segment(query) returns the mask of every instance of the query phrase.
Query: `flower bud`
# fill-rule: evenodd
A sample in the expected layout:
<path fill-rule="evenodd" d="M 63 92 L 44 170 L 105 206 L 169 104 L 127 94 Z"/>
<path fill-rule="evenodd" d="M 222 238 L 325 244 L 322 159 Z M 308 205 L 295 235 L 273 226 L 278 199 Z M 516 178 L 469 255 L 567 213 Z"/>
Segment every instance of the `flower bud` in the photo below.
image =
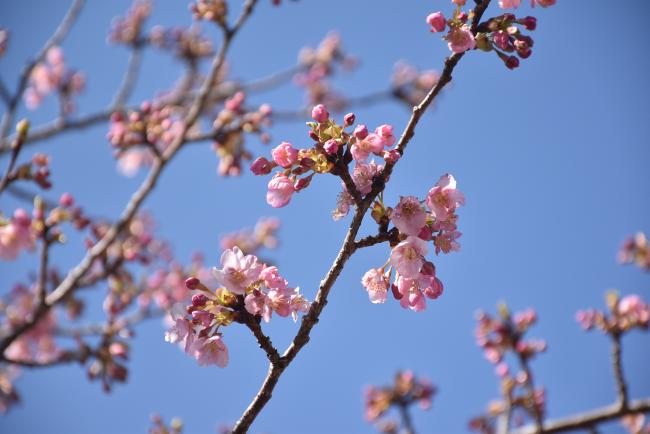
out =
<path fill-rule="evenodd" d="M 313 119 L 320 123 L 325 123 L 329 118 L 329 114 L 327 110 L 323 104 L 317 104 L 319 105 L 314 106 L 312 110 L 311 115 Z"/>
<path fill-rule="evenodd" d="M 368 130 L 366 126 L 364 124 L 360 124 L 355 128 L 353 134 L 358 140 L 362 140 L 366 138 L 368 134 Z"/>
<path fill-rule="evenodd" d="M 72 195 L 68 192 L 64 192 L 61 196 L 59 200 L 59 204 L 63 207 L 68 208 L 66 207 L 71 207 L 74 203 L 74 199 Z"/>
<path fill-rule="evenodd" d="M 339 148 L 339 145 L 337 141 L 333 139 L 330 139 L 325 143 L 324 148 L 325 152 L 329 155 L 332 155 L 337 153 Z"/>
<path fill-rule="evenodd" d="M 431 27 L 430 31 L 434 33 L 444 31 L 446 27 L 446 20 L 444 16 L 441 12 L 435 12 L 427 15 L 426 21 Z"/>
<path fill-rule="evenodd" d="M 270 162 L 264 157 L 259 157 L 251 164 L 250 169 L 253 174 L 258 175 L 264 175 L 270 173 L 272 168 Z"/>
<path fill-rule="evenodd" d="M 355 122 L 356 118 L 356 115 L 353 113 L 349 113 L 344 116 L 344 124 L 346 127 L 351 125 Z"/>
<path fill-rule="evenodd" d="M 185 285 L 187 289 L 194 290 L 198 288 L 200 284 L 200 280 L 197 277 L 193 276 L 188 278 L 185 281 Z"/>
<path fill-rule="evenodd" d="M 527 30 L 534 31 L 536 28 L 537 23 L 537 19 L 535 17 L 531 16 L 527 16 L 518 20 L 518 23 L 522 24 Z"/>
<path fill-rule="evenodd" d="M 196 307 L 200 307 L 205 305 L 208 299 L 207 298 L 204 294 L 200 293 L 198 294 L 193 295 L 191 301 L 192 301 L 192 305 Z"/>

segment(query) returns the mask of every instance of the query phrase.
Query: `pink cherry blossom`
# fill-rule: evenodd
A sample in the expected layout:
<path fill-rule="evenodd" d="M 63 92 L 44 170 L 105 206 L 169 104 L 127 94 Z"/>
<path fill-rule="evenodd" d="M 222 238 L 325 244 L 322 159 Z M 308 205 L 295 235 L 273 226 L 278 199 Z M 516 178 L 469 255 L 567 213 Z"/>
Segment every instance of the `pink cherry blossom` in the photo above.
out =
<path fill-rule="evenodd" d="M 431 211 L 434 217 L 438 221 L 444 221 L 448 220 L 451 214 L 455 211 L 457 207 L 464 204 L 464 195 L 457 189 L 455 178 L 449 174 L 444 174 L 439 180 L 436 185 L 429 192 L 425 202 Z"/>
<path fill-rule="evenodd" d="M 295 189 L 294 185 L 286 175 L 281 174 L 271 179 L 268 184 L 268 191 L 266 197 L 267 203 L 273 207 L 278 208 L 286 206 L 290 201 Z"/>
<path fill-rule="evenodd" d="M 267 295 L 259 290 L 256 290 L 245 296 L 245 309 L 252 315 L 259 315 L 263 318 L 265 322 L 269 322 L 272 314 L 272 310 L 270 302 Z"/>
<path fill-rule="evenodd" d="M 4 226 L 0 226 L 0 258 L 7 260 L 14 260 L 22 250 L 33 250 L 35 246 L 35 240 L 36 236 L 31 226 L 31 219 L 28 213 L 23 209 L 15 209 L 13 217 Z"/>
<path fill-rule="evenodd" d="M 467 25 L 464 25 L 459 27 L 455 27 L 446 35 L 445 39 L 447 39 L 449 48 L 452 52 L 457 53 L 462 53 L 468 50 L 474 49 L 476 45 L 476 40 L 475 42 L 474 36 Z"/>
<path fill-rule="evenodd" d="M 289 168 L 297 161 L 298 155 L 298 150 L 292 147 L 291 143 L 283 142 L 271 151 L 274 162 L 281 166 L 285 168 Z"/>
<path fill-rule="evenodd" d="M 446 26 L 446 20 L 442 12 L 435 12 L 427 15 L 426 21 L 431 27 L 430 31 L 434 33 L 444 31 Z"/>
<path fill-rule="evenodd" d="M 193 352 L 198 364 L 202 366 L 215 365 L 224 368 L 228 363 L 229 358 L 228 354 L 228 350 L 223 341 L 220 335 L 214 335 L 206 339 L 200 339 L 195 341 L 192 347 Z"/>
<path fill-rule="evenodd" d="M 434 275 L 429 275 L 421 274 L 418 279 L 419 287 L 422 292 L 426 297 L 431 299 L 435 299 L 439 298 L 442 294 L 444 289 L 442 282 Z"/>
<path fill-rule="evenodd" d="M 521 0 L 499 0 L 499 7 L 503 8 L 504 9 L 513 8 L 517 8 L 521 5 Z"/>
<path fill-rule="evenodd" d="M 463 234 L 458 231 L 444 231 L 438 235 L 434 237 L 435 251 L 436 255 L 441 251 L 446 254 L 452 251 L 460 251 L 460 244 L 456 240 Z"/>
<path fill-rule="evenodd" d="M 390 217 L 392 222 L 402 234 L 417 236 L 420 232 L 426 222 L 426 213 L 416 196 L 408 196 L 406 197 L 402 197 L 396 207 L 392 212 Z"/>
<path fill-rule="evenodd" d="M 531 6 L 534 7 L 538 4 L 544 8 L 549 7 L 556 4 L 556 0 L 531 0 Z"/>
<path fill-rule="evenodd" d="M 256 256 L 252 255 L 245 255 L 236 245 L 233 249 L 229 249 L 223 252 L 221 259 L 222 269 L 213 268 L 213 273 L 216 280 L 230 291 L 236 294 L 245 294 L 247 287 L 258 279 L 262 268 L 261 264 L 259 264 Z"/>
<path fill-rule="evenodd" d="M 367 271 L 362 278 L 361 282 L 368 292 L 369 299 L 372 303 L 376 304 L 385 302 L 387 298 L 387 291 L 390 284 L 388 277 L 384 274 L 383 270 L 374 268 Z"/>
<path fill-rule="evenodd" d="M 633 294 L 624 297 L 619 301 L 618 308 L 619 315 L 628 323 L 638 325 L 642 327 L 648 327 L 650 320 L 650 306 L 643 301 L 638 295 Z"/>
<path fill-rule="evenodd" d="M 396 268 L 401 275 L 407 278 L 417 278 L 424 263 L 423 257 L 428 251 L 426 242 L 414 236 L 409 236 L 392 249 L 390 257 L 390 262 L 392 266 Z"/>
<path fill-rule="evenodd" d="M 266 286 L 271 289 L 277 289 L 286 288 L 288 283 L 281 275 L 280 277 L 277 267 L 273 266 L 268 266 L 263 269 L 258 277 L 263 280 Z"/>
<path fill-rule="evenodd" d="M 400 305 L 404 308 L 413 310 L 417 312 L 422 311 L 426 308 L 426 301 L 418 286 L 418 280 L 399 276 L 396 280 L 397 292 L 403 296 L 400 299 Z"/>
<path fill-rule="evenodd" d="M 169 330 L 166 331 L 165 336 L 165 341 L 173 344 L 177 343 L 181 345 L 185 352 L 189 352 L 194 342 L 194 336 L 191 322 L 184 317 L 185 312 L 182 304 L 175 305 L 171 312 L 171 318 L 173 323 Z"/>

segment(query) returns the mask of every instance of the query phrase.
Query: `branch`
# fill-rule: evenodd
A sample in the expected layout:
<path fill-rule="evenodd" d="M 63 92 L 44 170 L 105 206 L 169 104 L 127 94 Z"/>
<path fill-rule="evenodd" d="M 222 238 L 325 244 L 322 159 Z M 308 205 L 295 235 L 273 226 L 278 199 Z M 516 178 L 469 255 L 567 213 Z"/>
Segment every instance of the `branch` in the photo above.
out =
<path fill-rule="evenodd" d="M 368 247 L 388 241 L 392 242 L 396 241 L 399 234 L 399 230 L 397 228 L 393 228 L 386 232 L 381 232 L 377 234 L 372 236 L 368 236 L 359 240 L 355 242 L 355 249 L 359 249 Z"/>
<path fill-rule="evenodd" d="M 356 249 L 355 240 L 365 214 L 375 198 L 383 189 L 394 164 L 388 163 L 381 175 L 376 178 L 371 191 L 356 209 L 342 246 L 335 260 L 321 284 L 315 298 L 307 314 L 303 316 L 300 328 L 290 345 L 282 356 L 279 363 L 271 363 L 266 377 L 259 391 L 234 427 L 233 434 L 240 434 L 245 433 L 270 399 L 273 391 L 279 379 L 283 372 L 309 340 L 311 330 L 319 320 L 320 315 L 327 302 L 327 298 L 330 291 L 344 267 L 347 261 Z M 443 87 L 450 81 L 453 70 L 463 54 L 452 54 L 445 62 L 445 67 L 439 80 L 418 106 L 414 107 L 412 115 L 398 143 L 397 148 L 401 155 L 414 134 L 415 128 L 423 113 L 435 98 Z M 476 7 L 471 29 L 474 33 L 484 12 L 491 0 L 485 0 Z"/>
<path fill-rule="evenodd" d="M 407 403 L 401 402 L 398 406 L 399 411 L 402 422 L 404 429 L 405 434 L 416 434 L 410 413 L 408 407 Z"/>
<path fill-rule="evenodd" d="M 65 351 L 59 354 L 56 358 L 44 361 L 26 360 L 21 360 L 5 359 L 5 362 L 10 364 L 28 368 L 45 368 L 74 362 L 78 362 L 82 364 L 86 361 L 91 354 L 90 348 L 84 346 L 77 351 Z"/>
<path fill-rule="evenodd" d="M 258 319 L 251 315 L 247 314 L 244 319 L 244 324 L 252 331 L 258 342 L 260 348 L 265 351 L 269 360 L 272 364 L 276 364 L 280 362 L 280 356 L 277 350 L 273 345 L 269 337 L 264 334 L 259 323 Z"/>
<path fill-rule="evenodd" d="M 11 125 L 13 122 L 18 103 L 22 97 L 33 69 L 39 63 L 44 59 L 49 49 L 61 43 L 78 17 L 86 0 L 75 0 L 54 33 L 42 48 L 33 61 L 27 65 L 21 74 L 17 90 L 11 98 L 8 104 L 8 108 L 4 115 L 0 124 L 0 140 L 4 140 L 7 136 Z"/>
<path fill-rule="evenodd" d="M 119 234 L 130 222 L 144 201 L 153 190 L 163 170 L 181 148 L 185 142 L 187 134 L 198 118 L 205 105 L 207 98 L 218 72 L 224 63 L 227 52 L 234 37 L 253 10 L 256 0 L 247 0 L 242 13 L 234 27 L 223 29 L 224 39 L 219 51 L 213 60 L 210 71 L 197 97 L 183 120 L 183 128 L 161 157 L 155 160 L 147 177 L 133 195 L 123 211 L 120 217 L 108 230 L 101 240 L 92 247 L 78 265 L 71 269 L 61 283 L 47 296 L 44 305 L 38 307 L 31 317 L 4 336 L 0 342 L 0 358 L 4 358 L 4 352 L 11 343 L 23 333 L 31 329 L 43 316 L 49 309 L 67 298 L 75 289 L 96 260 L 103 255 Z"/>
<path fill-rule="evenodd" d="M 113 111 L 121 109 L 124 105 L 132 92 L 139 73 L 142 56 L 142 44 L 136 42 L 133 46 L 129 59 L 126 72 L 121 86 L 115 97 L 113 103 L 110 105 L 113 107 Z"/>
<path fill-rule="evenodd" d="M 628 394 L 622 366 L 622 357 L 621 334 L 617 332 L 613 332 L 611 335 L 613 341 L 612 352 L 612 358 L 613 368 L 617 389 L 618 401 L 621 409 L 625 409 L 627 407 L 628 399 Z"/>
<path fill-rule="evenodd" d="M 544 422 L 542 432 L 546 434 L 565 432 L 584 429 L 590 429 L 600 423 L 620 418 L 630 414 L 650 412 L 650 398 L 646 398 L 630 402 L 626 409 L 621 409 L 620 404 L 615 403 L 605 407 L 559 419 L 552 421 Z M 535 434 L 537 427 L 534 425 L 528 425 L 510 432 L 510 434 Z"/>
<path fill-rule="evenodd" d="M 543 431 L 543 414 L 535 403 L 535 390 L 532 372 L 528 363 L 528 358 L 521 353 L 517 353 L 521 369 L 522 369 L 526 376 L 525 387 L 528 393 L 529 405 L 532 410 L 535 422 L 536 434 L 541 434 Z"/>

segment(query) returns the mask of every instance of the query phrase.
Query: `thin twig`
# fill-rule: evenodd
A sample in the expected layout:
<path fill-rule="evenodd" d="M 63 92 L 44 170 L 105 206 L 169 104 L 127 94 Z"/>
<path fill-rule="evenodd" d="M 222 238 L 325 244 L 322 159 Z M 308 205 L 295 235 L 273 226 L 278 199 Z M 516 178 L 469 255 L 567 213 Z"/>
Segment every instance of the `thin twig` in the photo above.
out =
<path fill-rule="evenodd" d="M 381 232 L 375 235 L 365 237 L 355 242 L 355 249 L 359 249 L 368 247 L 388 241 L 394 242 L 398 241 L 399 230 L 397 228 L 393 228 L 386 232 Z"/>
<path fill-rule="evenodd" d="M 543 431 L 543 414 L 535 402 L 535 389 L 532 371 L 528 362 L 528 358 L 518 351 L 518 358 L 520 366 L 526 377 L 524 386 L 528 395 L 529 402 L 533 415 L 536 429 L 535 434 L 541 434 Z"/>
<path fill-rule="evenodd" d="M 11 124 L 13 124 L 15 113 L 18 107 L 18 103 L 22 97 L 34 67 L 44 59 L 49 49 L 60 44 L 66 36 L 74 23 L 75 23 L 86 0 L 74 0 L 74 1 L 54 33 L 48 40 L 34 59 L 25 68 L 22 72 L 19 81 L 17 89 L 9 102 L 7 111 L 4 114 L 0 126 L 0 140 L 4 140 L 8 135 Z"/>
<path fill-rule="evenodd" d="M 552 421 L 548 421 L 544 423 L 542 433 L 549 434 L 587 429 L 601 423 L 617 419 L 630 414 L 650 412 L 650 398 L 646 398 L 638 400 L 631 401 L 625 410 L 621 410 L 619 403 L 615 403 L 608 406 L 563 418 Z M 537 427 L 533 424 L 531 424 L 510 432 L 510 434 L 535 434 Z"/>
<path fill-rule="evenodd" d="M 196 121 L 205 105 L 210 90 L 217 74 L 225 62 L 226 54 L 234 37 L 253 10 L 256 0 L 247 0 L 242 13 L 234 27 L 224 30 L 224 37 L 222 45 L 213 60 L 209 74 L 203 84 L 200 92 L 183 120 L 183 128 L 160 159 L 155 160 L 147 177 L 130 199 L 120 217 L 108 230 L 99 242 L 92 247 L 78 265 L 71 269 L 63 280 L 47 297 L 43 307 L 39 307 L 31 317 L 4 336 L 0 342 L 0 358 L 4 357 L 4 352 L 9 345 L 23 333 L 31 329 L 43 316 L 49 309 L 66 299 L 76 288 L 96 260 L 103 255 L 120 233 L 130 222 L 144 201 L 153 190 L 163 170 L 181 148 L 189 131 Z"/>
<path fill-rule="evenodd" d="M 293 360 L 310 339 L 310 333 L 313 327 L 318 323 L 320 315 L 327 302 L 327 298 L 331 289 L 342 271 L 347 261 L 356 249 L 355 244 L 356 237 L 366 212 L 375 198 L 382 191 L 394 165 L 389 163 L 380 176 L 376 177 L 371 191 L 356 209 L 342 246 L 335 260 L 320 285 L 314 301 L 306 315 L 303 316 L 300 327 L 292 342 L 280 359 L 279 363 L 271 363 L 266 377 L 260 389 L 233 429 L 233 434 L 241 434 L 245 433 L 270 399 L 273 391 L 282 373 Z M 415 127 L 423 113 L 443 87 L 451 80 L 453 70 L 463 54 L 451 55 L 445 62 L 445 67 L 437 84 L 433 87 L 420 104 L 413 109 L 413 113 L 397 145 L 398 152 L 403 153 L 409 141 L 414 135 Z M 471 29 L 474 33 L 482 16 L 491 0 L 485 0 L 476 7 Z"/>

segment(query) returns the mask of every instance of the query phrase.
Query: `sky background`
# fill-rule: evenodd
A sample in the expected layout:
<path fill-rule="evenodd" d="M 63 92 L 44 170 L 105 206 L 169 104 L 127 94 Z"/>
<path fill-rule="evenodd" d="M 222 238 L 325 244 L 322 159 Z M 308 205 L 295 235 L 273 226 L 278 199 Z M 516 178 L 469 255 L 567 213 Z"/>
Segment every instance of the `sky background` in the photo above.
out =
<path fill-rule="evenodd" d="M 421 122 L 386 191 L 387 203 L 395 203 L 400 195 L 424 195 L 443 173 L 453 173 L 466 197 L 466 206 L 460 210 L 461 252 L 433 259 L 446 291 L 421 314 L 402 309 L 395 300 L 372 306 L 359 282 L 365 270 L 383 265 L 390 251 L 385 244 L 355 254 L 335 286 L 311 340 L 281 379 L 271 400 L 250 431 L 254 433 L 372 433 L 375 429 L 363 420 L 362 391 L 365 384 L 389 384 L 396 370 L 409 368 L 430 379 L 440 388 L 431 411 L 412 410 L 419 432 L 458 433 L 498 395 L 498 380 L 473 339 L 474 315 L 479 308 L 494 312 L 497 302 L 504 300 L 515 310 L 535 306 L 540 319 L 529 335 L 548 340 L 548 351 L 532 362 L 537 383 L 545 385 L 551 419 L 615 401 L 608 338 L 598 333 L 583 333 L 573 318 L 578 308 L 603 307 L 604 290 L 618 288 L 623 294 L 638 293 L 648 300 L 650 276 L 635 267 L 617 265 L 616 252 L 625 237 L 639 230 L 650 231 L 649 211 L 650 57 L 645 43 L 649 4 L 643 0 L 593 2 L 560 0 L 554 8 L 534 10 L 538 19 L 533 56 L 511 72 L 492 54 L 473 52 L 464 57 L 454 73 L 454 81 Z M 231 354 L 228 368 L 200 368 L 194 360 L 164 341 L 161 321 L 155 319 L 137 328 L 128 384 L 105 396 L 99 384 L 87 382 L 84 370 L 76 365 L 26 372 L 16 383 L 24 402 L 0 419 L 0 433 L 145 433 L 151 412 L 184 419 L 187 433 L 213 433 L 218 425 L 235 422 L 257 391 L 267 369 L 266 358 L 244 327 L 227 327 L 224 337 Z M 334 222 L 330 217 L 340 185 L 333 177 L 318 177 L 285 208 L 276 211 L 265 204 L 266 177 L 221 178 L 216 175 L 217 160 L 209 144 L 187 146 L 168 168 L 144 207 L 156 216 L 160 235 L 171 241 L 177 258 L 186 262 L 196 250 L 205 253 L 209 265 L 218 265 L 219 235 L 254 224 L 259 216 L 277 216 L 283 221 L 280 248 L 270 253 L 285 276 L 311 299 L 338 251 L 350 219 Z M 433 10 L 452 11 L 450 1 L 371 1 L 285 2 L 278 8 L 263 0 L 232 46 L 229 56 L 231 76 L 250 81 L 295 64 L 299 49 L 306 45 L 315 46 L 330 29 L 339 30 L 346 50 L 361 59 L 358 70 L 337 77 L 336 88 L 353 96 L 387 88 L 394 63 L 402 58 L 424 69 L 440 69 L 449 49 L 439 37 L 429 33 L 423 18 Z M 28 149 L 51 153 L 54 186 L 48 198 L 69 190 L 90 214 L 116 217 L 144 175 L 126 178 L 116 172 L 105 124 L 83 131 L 63 135 Z M 105 44 L 111 19 L 129 8 L 129 0 L 90 1 L 64 44 L 67 64 L 85 72 L 89 88 L 77 101 L 80 114 L 106 107 L 123 76 L 128 50 Z M 9 50 L 0 61 L 0 75 L 13 89 L 20 69 L 53 32 L 69 1 L 0 1 L 0 25 L 11 30 Z M 635 331 L 624 338 L 624 362 L 632 397 L 650 396 L 650 336 Z M 148 50 L 131 104 L 140 102 L 171 86 L 181 71 L 179 62 L 155 50 Z M 389 122 L 400 133 L 410 114 L 404 106 L 394 102 L 355 108 L 358 121 L 373 126 Z M 185 1 L 157 0 L 150 24 L 188 26 L 192 20 Z M 270 102 L 276 110 L 294 109 L 305 103 L 301 90 L 290 85 L 250 98 L 253 103 Z M 22 254 L 17 262 L 0 263 L 2 295 L 34 269 L 36 254 Z M 309 146 L 303 122 L 274 125 L 272 146 L 285 139 L 297 146 Z M 284 349 L 299 326 L 288 319 L 275 318 L 267 329 L 277 347 Z M 80 261 L 83 253 L 73 236 L 68 246 L 57 248 L 53 262 L 64 270 Z M 55 117 L 53 96 L 37 112 L 19 111 L 36 125 Z M 6 214 L 23 205 L 3 194 L 0 210 Z M 270 148 L 253 139 L 247 145 L 255 154 L 268 155 Z M 100 286 L 87 299 L 99 303 L 106 289 Z M 623 433 L 617 422 L 603 429 L 604 433 Z M 367 222 L 361 234 L 375 230 Z M 87 320 L 102 318 L 98 309 Z M 494 5 L 486 16 L 501 13 Z M 232 0 L 234 17 L 240 3 Z M 520 15 L 531 13 L 527 3 Z"/>

